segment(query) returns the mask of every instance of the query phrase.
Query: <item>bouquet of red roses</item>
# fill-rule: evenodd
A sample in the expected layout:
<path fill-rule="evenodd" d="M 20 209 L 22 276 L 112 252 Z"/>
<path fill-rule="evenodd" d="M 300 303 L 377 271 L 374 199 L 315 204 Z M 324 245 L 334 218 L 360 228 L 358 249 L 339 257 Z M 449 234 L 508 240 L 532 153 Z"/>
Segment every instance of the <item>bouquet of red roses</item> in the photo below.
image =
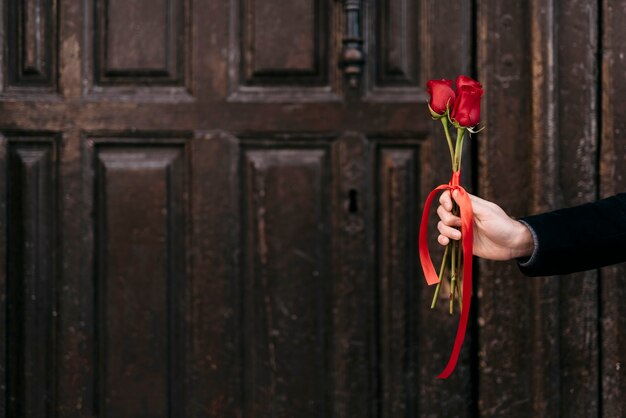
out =
<path fill-rule="evenodd" d="M 425 204 L 419 236 L 419 247 L 420 259 L 427 283 L 437 285 L 431 307 L 435 307 L 446 272 L 449 272 L 449 312 L 453 315 L 455 300 L 458 303 L 461 315 L 452 354 L 446 367 L 439 377 L 446 378 L 451 374 L 455 367 L 465 335 L 469 314 L 472 286 L 472 273 L 473 215 L 469 196 L 460 183 L 461 158 L 463 143 L 466 134 L 476 133 L 480 118 L 480 103 L 483 92 L 481 84 L 469 77 L 461 75 L 456 79 L 456 92 L 453 88 L 453 80 L 430 80 L 427 84 L 427 91 L 430 96 L 429 105 L 431 116 L 442 123 L 451 158 L 452 177 L 449 183 L 438 186 L 429 195 Z M 457 203 L 453 201 L 453 213 L 461 218 L 461 226 L 462 238 L 461 243 L 452 240 L 446 247 L 438 275 L 434 269 L 427 247 L 427 227 L 429 210 L 434 198 L 442 190 L 458 191 Z M 456 129 L 456 137 L 453 142 L 450 132 L 450 124 Z"/>

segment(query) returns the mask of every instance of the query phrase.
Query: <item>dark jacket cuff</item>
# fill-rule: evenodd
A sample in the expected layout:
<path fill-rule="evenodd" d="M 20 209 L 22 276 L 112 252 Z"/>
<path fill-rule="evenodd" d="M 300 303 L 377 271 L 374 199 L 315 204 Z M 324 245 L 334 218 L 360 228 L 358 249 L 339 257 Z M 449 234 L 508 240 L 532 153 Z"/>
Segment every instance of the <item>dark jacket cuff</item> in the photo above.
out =
<path fill-rule="evenodd" d="M 535 230 L 526 221 L 522 219 L 518 219 L 518 221 L 527 227 L 531 233 L 533 241 L 533 250 L 532 254 L 528 257 L 518 258 L 517 261 L 519 268 L 525 273 L 532 271 L 536 263 L 538 256 L 539 242 L 537 234 Z"/>

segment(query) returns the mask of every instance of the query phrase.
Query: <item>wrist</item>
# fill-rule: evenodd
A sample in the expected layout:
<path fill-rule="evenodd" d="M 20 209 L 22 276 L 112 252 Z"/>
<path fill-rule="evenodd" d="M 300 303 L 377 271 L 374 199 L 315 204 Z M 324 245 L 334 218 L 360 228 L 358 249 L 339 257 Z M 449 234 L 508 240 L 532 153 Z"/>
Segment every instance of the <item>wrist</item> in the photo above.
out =
<path fill-rule="evenodd" d="M 529 228 L 524 224 L 516 220 L 512 220 L 515 224 L 514 242 L 511 248 L 511 259 L 521 258 L 526 257 L 530 257 L 534 250 L 534 240 L 531 232 Z"/>

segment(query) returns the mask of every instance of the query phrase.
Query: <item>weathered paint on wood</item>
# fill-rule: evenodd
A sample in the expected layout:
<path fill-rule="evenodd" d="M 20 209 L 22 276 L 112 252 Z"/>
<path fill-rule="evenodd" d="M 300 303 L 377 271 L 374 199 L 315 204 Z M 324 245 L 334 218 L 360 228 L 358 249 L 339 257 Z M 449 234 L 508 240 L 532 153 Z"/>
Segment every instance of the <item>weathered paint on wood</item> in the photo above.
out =
<path fill-rule="evenodd" d="M 307 0 L 298 2 L 177 0 L 137 1 L 8 0 L 2 10 L 0 96 L 0 322 L 7 325 L 0 332 L 0 416 L 73 417 L 110 416 L 309 417 L 517 417 L 546 416 L 614 417 L 625 415 L 623 266 L 560 277 L 525 279 L 512 263 L 478 262 L 474 315 L 456 373 L 446 381 L 434 379 L 448 359 L 458 319 L 429 308 L 433 290 L 423 285 L 416 253 L 417 221 L 427 192 L 450 177 L 447 147 L 439 129 L 425 111 L 425 80 L 467 74 L 478 76 L 487 89 L 483 118 L 488 129 L 467 145 L 463 183 L 516 216 L 582 203 L 623 191 L 626 166 L 624 79 L 624 1 L 509 1 Z"/>

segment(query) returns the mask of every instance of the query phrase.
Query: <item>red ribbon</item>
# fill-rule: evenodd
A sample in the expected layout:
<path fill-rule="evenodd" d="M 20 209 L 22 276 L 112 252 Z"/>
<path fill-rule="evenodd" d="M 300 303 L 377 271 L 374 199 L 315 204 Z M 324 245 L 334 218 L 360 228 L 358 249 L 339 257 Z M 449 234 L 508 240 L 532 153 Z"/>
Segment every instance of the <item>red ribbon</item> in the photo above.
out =
<path fill-rule="evenodd" d="M 473 212 L 469 195 L 460 184 L 460 170 L 453 173 L 451 181 L 447 184 L 443 184 L 435 188 L 428 196 L 423 211 L 419 235 L 419 252 L 422 268 L 428 285 L 436 284 L 440 281 L 434 267 L 428 250 L 427 233 L 429 213 L 432 202 L 440 190 L 450 190 L 451 195 L 454 190 L 458 190 L 457 203 L 460 210 L 463 258 L 464 262 L 463 273 L 463 289 L 461 314 L 452 352 L 447 365 L 437 378 L 447 379 L 455 369 L 466 332 L 469 317 L 472 289 L 472 266 L 473 244 Z"/>

